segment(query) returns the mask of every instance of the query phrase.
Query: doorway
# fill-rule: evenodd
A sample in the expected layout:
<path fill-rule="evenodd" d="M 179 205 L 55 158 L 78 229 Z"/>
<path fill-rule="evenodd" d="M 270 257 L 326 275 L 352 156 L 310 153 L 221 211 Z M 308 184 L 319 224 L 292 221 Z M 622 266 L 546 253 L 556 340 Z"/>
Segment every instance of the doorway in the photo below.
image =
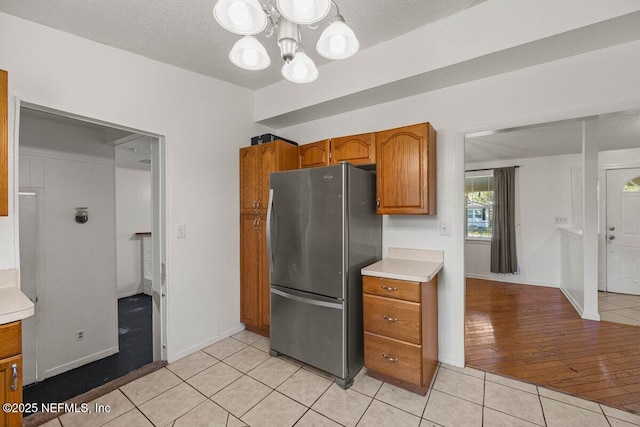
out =
<path fill-rule="evenodd" d="M 145 166 L 149 169 L 148 208 L 151 218 L 144 231 L 154 237 L 147 254 L 151 259 L 147 274 L 152 285 L 147 291 L 149 339 L 148 362 L 166 359 L 165 293 L 162 273 L 165 262 L 164 214 L 164 137 L 30 104 L 18 102 L 19 113 L 16 135 L 20 152 L 18 216 L 20 265 L 22 289 L 36 304 L 36 315 L 23 324 L 24 368 L 24 384 L 38 383 L 81 366 L 91 366 L 100 373 L 95 379 L 103 382 L 115 378 L 106 372 L 110 364 L 118 366 L 117 377 L 128 373 L 120 370 L 127 363 L 113 362 L 128 345 L 120 339 L 123 332 L 119 325 L 119 303 L 116 299 L 115 208 L 115 149 L 135 138 L 147 138 L 150 143 Z M 73 138 L 63 132 L 61 137 L 47 129 L 77 126 L 84 142 L 73 146 Z M 78 209 L 89 205 L 88 221 L 78 220 Z M 34 121 L 34 117 L 52 122 L 47 127 Z M 26 142 L 35 133 L 42 144 Z M 105 309 L 97 309 L 103 301 L 109 301 Z M 63 401 L 72 396 L 60 396 L 53 401 Z M 103 384 L 88 382 L 92 387 Z M 67 306 L 61 305 L 60 301 L 68 301 Z M 90 375 L 80 375 L 83 380 Z M 143 308 L 133 307 L 134 312 Z M 132 370 L 138 367 L 129 364 Z"/>
<path fill-rule="evenodd" d="M 606 283 L 607 292 L 635 295 L 640 295 L 640 246 L 640 168 L 632 168 L 628 169 L 617 169 L 607 170 L 606 239 L 606 260 L 607 264 Z"/>

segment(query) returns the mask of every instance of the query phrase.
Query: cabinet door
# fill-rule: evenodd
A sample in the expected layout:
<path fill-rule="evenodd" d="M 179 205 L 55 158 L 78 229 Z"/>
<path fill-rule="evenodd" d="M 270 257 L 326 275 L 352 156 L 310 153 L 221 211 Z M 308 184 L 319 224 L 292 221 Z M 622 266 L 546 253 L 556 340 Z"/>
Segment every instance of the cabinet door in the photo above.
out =
<path fill-rule="evenodd" d="M 330 164 L 330 141 L 329 139 L 299 146 L 299 168 L 308 168 L 313 167 L 326 166 Z"/>
<path fill-rule="evenodd" d="M 436 178 L 435 169 L 435 132 L 429 123 L 425 123 L 376 133 L 377 175 L 377 201 L 379 214 L 436 214 L 435 203 Z"/>
<path fill-rule="evenodd" d="M 376 164 L 375 137 L 374 132 L 365 134 L 336 138 L 331 139 L 331 164 L 337 164 L 346 161 L 356 165 L 363 164 Z"/>
<path fill-rule="evenodd" d="M 22 362 L 20 354 L 12 357 L 0 360 L 0 402 L 5 403 L 22 403 Z M 22 416 L 20 412 L 10 412 L 0 411 L 0 427 L 17 427 L 22 426 Z"/>
<path fill-rule="evenodd" d="M 241 321 L 247 325 L 255 328 L 259 327 L 259 317 L 260 295 L 259 290 L 260 278 L 260 252 L 262 248 L 261 240 L 257 228 L 257 222 L 260 216 L 250 215 L 242 215 L 240 222 L 240 246 L 241 252 L 240 256 L 241 308 Z"/>
<path fill-rule="evenodd" d="M 259 176 L 259 163 L 260 159 L 259 154 L 259 146 L 253 146 L 240 149 L 240 210 L 241 214 L 255 214 L 257 211 Z"/>
<path fill-rule="evenodd" d="M 258 212 L 262 214 L 266 214 L 269 195 L 269 174 L 279 170 L 278 146 L 274 144 L 266 144 L 261 146 L 260 145 L 259 178 L 260 182 L 259 182 L 258 205 Z"/>
<path fill-rule="evenodd" d="M 6 71 L 0 69 L 0 216 L 8 216 L 8 79 L 8 75 Z"/>

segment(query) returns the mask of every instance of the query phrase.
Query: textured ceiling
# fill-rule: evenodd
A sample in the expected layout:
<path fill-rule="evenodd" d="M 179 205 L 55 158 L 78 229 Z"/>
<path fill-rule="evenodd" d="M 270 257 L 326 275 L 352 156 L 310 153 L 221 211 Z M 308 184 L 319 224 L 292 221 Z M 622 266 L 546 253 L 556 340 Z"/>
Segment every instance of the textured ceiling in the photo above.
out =
<path fill-rule="evenodd" d="M 493 161 L 581 153 L 582 149 L 582 126 L 580 121 L 570 121 L 556 124 L 538 126 L 496 133 L 477 137 L 467 138 L 465 146 L 465 157 L 466 163 L 477 163 Z M 621 114 L 598 118 L 599 150 L 604 151 L 633 148 L 640 148 L 640 112 L 631 114 Z"/>
<path fill-rule="evenodd" d="M 273 63 L 266 71 L 252 72 L 235 67 L 228 59 L 228 52 L 239 37 L 224 30 L 215 22 L 212 12 L 215 0 L 0 0 L 0 11 L 105 44 L 251 89 L 256 89 L 267 86 L 282 80 L 280 72 L 281 62 L 275 38 L 266 39 L 263 33 L 257 37 L 265 45 Z M 343 16 L 356 33 L 363 49 L 400 35 L 431 22 L 439 20 L 480 3 L 486 0 L 336 0 Z M 316 30 L 303 28 L 302 41 L 306 51 L 318 66 L 329 61 L 315 53 L 315 44 L 321 32 L 328 24 L 335 13 L 335 7 Z"/>

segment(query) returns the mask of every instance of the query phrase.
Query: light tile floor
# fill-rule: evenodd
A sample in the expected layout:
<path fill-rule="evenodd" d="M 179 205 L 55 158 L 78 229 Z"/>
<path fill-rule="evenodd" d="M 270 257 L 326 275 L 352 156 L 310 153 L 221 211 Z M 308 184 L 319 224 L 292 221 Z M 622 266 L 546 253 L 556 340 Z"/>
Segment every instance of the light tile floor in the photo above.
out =
<path fill-rule="evenodd" d="M 636 326 L 640 326 L 640 296 L 602 292 L 598 292 L 598 307 L 601 320 L 632 325 Z"/>
<path fill-rule="evenodd" d="M 525 383 L 469 368 L 460 368 L 441 364 L 427 396 L 420 396 L 374 379 L 361 372 L 350 389 L 341 390 L 327 374 L 287 357 L 269 357 L 269 340 L 246 330 L 135 381 L 88 404 L 91 409 L 97 403 L 110 406 L 111 412 L 96 414 L 65 414 L 45 426 L 125 426 L 191 427 L 204 426 L 367 426 L 420 427 L 451 426 L 456 427 L 479 426 L 493 427 L 504 426 L 604 426 L 640 426 L 640 416 L 615 409 Z"/>

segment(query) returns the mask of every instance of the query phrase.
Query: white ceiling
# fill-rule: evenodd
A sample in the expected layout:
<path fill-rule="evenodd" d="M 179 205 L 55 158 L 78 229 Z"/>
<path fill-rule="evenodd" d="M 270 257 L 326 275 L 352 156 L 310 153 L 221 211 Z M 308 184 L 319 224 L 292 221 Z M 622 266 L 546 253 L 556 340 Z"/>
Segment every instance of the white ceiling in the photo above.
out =
<path fill-rule="evenodd" d="M 582 126 L 580 121 L 568 121 L 561 123 L 547 125 L 543 124 L 538 126 L 515 130 L 510 130 L 477 137 L 467 137 L 465 144 L 465 163 L 480 163 L 485 162 L 557 155 L 582 153 Z M 636 112 L 597 118 L 599 138 L 599 150 L 604 151 L 633 148 L 640 148 L 640 113 Z"/>
<path fill-rule="evenodd" d="M 4 0 L 0 0 L 0 11 L 102 43 L 251 89 L 258 89 L 283 80 L 280 73 L 281 63 L 275 38 L 266 39 L 262 34 L 257 37 L 265 45 L 273 63 L 267 70 L 256 72 L 243 70 L 231 64 L 228 58 L 228 52 L 239 37 L 224 30 L 216 23 L 212 13 L 216 0 Z M 363 49 L 408 32 L 425 24 L 439 20 L 487 0 L 336 0 L 341 13 L 357 35 Z M 315 53 L 315 44 L 321 32 L 331 20 L 336 11 L 334 7 L 317 30 L 302 28 L 302 41 L 306 52 L 318 66 L 329 61 Z"/>

